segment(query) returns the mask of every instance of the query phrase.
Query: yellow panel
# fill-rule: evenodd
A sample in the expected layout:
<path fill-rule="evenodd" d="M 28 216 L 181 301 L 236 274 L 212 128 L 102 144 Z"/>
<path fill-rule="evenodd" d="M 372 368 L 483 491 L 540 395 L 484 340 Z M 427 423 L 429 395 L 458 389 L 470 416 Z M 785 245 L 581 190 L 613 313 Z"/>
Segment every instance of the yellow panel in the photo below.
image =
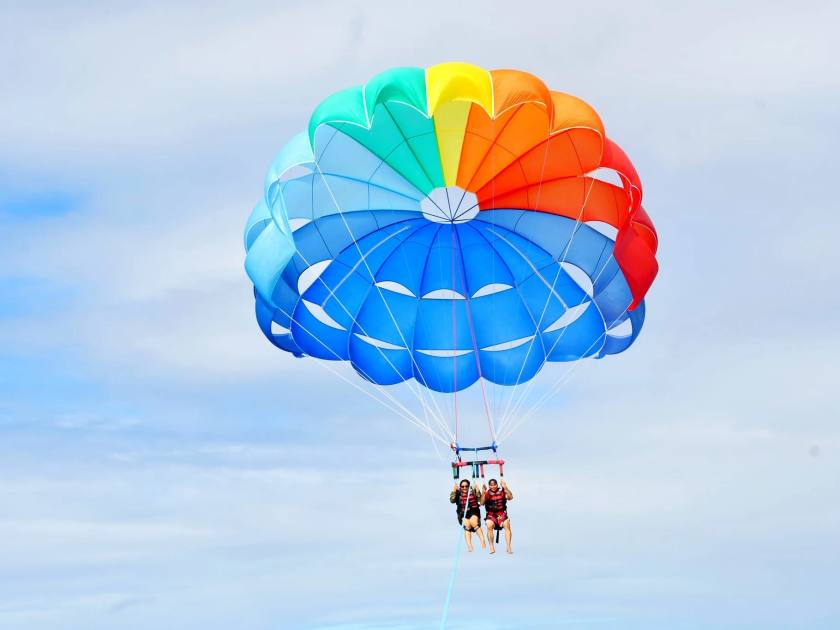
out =
<path fill-rule="evenodd" d="M 438 147 L 446 187 L 456 185 L 461 152 L 467 123 L 472 102 L 462 101 L 450 101 L 440 105 L 434 115 L 435 132 L 437 137 Z"/>
<path fill-rule="evenodd" d="M 434 115 L 439 107 L 450 101 L 459 101 L 474 102 L 481 106 L 491 117 L 493 112 L 493 86 L 490 73 L 480 67 L 465 63 L 455 62 L 449 62 L 429 67 L 426 71 L 426 78 L 428 105 L 428 112 L 430 116 Z"/>

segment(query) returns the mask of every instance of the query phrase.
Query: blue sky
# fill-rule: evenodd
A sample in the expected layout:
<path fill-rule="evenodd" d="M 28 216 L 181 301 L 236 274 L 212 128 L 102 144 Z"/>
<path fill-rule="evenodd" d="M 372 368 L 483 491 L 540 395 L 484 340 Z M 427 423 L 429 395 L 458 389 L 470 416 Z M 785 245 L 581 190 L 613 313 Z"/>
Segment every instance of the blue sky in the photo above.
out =
<path fill-rule="evenodd" d="M 518 67 L 590 102 L 634 161 L 645 186 L 645 206 L 659 229 L 661 272 L 649 297 L 646 328 L 632 350 L 606 361 L 584 363 L 560 394 L 506 443 L 516 555 L 461 557 L 449 628 L 836 628 L 840 514 L 840 435 L 837 407 L 839 212 L 834 170 L 840 86 L 837 4 L 746 2 L 667 7 L 662 3 L 401 3 L 364 3 L 77 3 L 2 3 L 0 26 L 0 575 L 0 627 L 18 630 L 123 629 L 427 628 L 439 620 L 458 530 L 448 501 L 449 469 L 422 433 L 386 412 L 310 361 L 294 361 L 266 344 L 253 319 L 251 287 L 244 273 L 241 232 L 272 158 L 322 97 L 392 66 L 465 60 L 487 67 Z M 535 384 L 537 394 L 553 383 L 548 369 Z"/>

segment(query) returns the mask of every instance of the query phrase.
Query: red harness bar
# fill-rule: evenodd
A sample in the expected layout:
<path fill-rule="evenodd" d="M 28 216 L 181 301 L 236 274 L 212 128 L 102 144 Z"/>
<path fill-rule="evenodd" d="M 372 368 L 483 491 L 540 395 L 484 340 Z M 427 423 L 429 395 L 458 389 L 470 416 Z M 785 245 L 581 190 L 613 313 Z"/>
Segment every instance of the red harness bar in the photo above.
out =
<path fill-rule="evenodd" d="M 504 477 L 504 467 L 505 461 L 502 459 L 497 459 L 493 460 L 459 461 L 451 463 L 453 476 L 456 480 L 460 478 L 460 471 L 461 467 L 472 466 L 472 478 L 485 478 L 485 465 L 497 465 L 499 468 L 499 473 L 500 477 Z"/>

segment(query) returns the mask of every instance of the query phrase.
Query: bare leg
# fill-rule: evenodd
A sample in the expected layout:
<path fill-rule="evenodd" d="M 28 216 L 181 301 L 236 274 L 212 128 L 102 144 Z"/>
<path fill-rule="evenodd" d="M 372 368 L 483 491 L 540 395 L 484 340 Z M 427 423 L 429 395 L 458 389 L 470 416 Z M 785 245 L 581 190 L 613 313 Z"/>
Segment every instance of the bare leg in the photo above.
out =
<path fill-rule="evenodd" d="M 476 515 L 471 518 L 471 522 L 476 529 L 477 534 L 482 548 L 486 548 L 486 544 L 483 530 L 479 523 L 479 519 Z"/>
<path fill-rule="evenodd" d="M 506 545 L 506 550 L 508 554 L 512 554 L 512 550 L 511 545 L 512 535 L 510 523 L 509 519 L 506 519 L 503 525 L 505 537 Z"/>
<path fill-rule="evenodd" d="M 495 551 L 494 538 L 493 539 L 494 527 L 493 522 L 489 520 L 486 521 L 487 535 L 490 550 L 489 553 L 494 555 Z"/>
<path fill-rule="evenodd" d="M 464 535 L 468 552 L 473 552 L 472 537 L 472 532 L 466 528 L 464 531 Z M 468 521 L 464 520 L 464 526 L 468 525 Z"/>

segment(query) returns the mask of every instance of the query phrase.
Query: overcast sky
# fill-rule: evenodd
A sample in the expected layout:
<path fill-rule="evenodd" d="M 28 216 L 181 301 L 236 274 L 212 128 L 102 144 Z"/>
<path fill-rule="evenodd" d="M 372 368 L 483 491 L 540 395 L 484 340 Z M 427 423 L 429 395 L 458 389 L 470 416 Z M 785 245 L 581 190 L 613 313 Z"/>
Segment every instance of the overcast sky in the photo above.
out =
<path fill-rule="evenodd" d="M 311 2 L 297 3 L 0 3 L 0 627 L 18 630 L 365 628 L 436 628 L 459 534 L 447 495 L 451 482 L 447 461 L 421 432 L 376 405 L 311 360 L 297 361 L 269 346 L 256 326 L 240 235 L 272 158 L 323 97 L 393 66 L 459 61 L 525 70 L 593 105 L 643 177 L 646 207 L 660 232 L 660 274 L 648 298 L 645 331 L 628 353 L 582 364 L 562 392 L 505 443 L 515 555 L 464 554 L 459 564 L 448 628 L 837 628 L 840 545 L 840 426 L 837 412 L 840 206 L 836 186 L 840 90 L 839 8 L 833 2 L 649 3 Z M 545 369 L 534 388 L 544 392 L 562 371 Z"/>

